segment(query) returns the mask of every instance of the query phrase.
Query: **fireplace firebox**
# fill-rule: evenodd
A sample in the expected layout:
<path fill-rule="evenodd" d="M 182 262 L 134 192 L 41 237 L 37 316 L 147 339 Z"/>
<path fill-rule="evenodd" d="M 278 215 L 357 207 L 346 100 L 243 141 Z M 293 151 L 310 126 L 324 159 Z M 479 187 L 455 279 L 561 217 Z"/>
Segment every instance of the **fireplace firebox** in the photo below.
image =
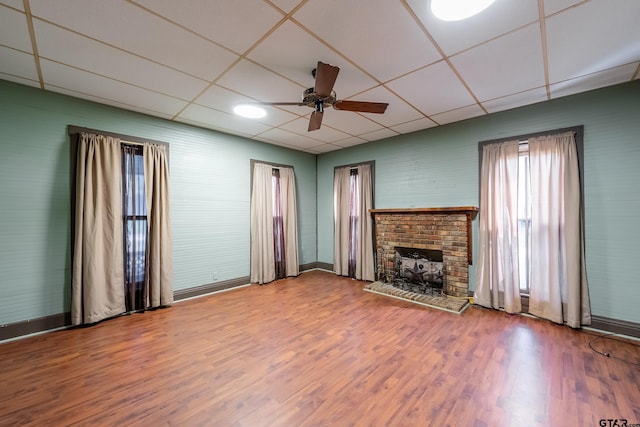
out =
<path fill-rule="evenodd" d="M 397 247 L 394 250 L 394 268 L 391 275 L 386 275 L 386 279 L 395 287 L 404 290 L 424 294 L 441 294 L 444 282 L 443 259 L 442 250 L 434 250 L 417 248 Z"/>

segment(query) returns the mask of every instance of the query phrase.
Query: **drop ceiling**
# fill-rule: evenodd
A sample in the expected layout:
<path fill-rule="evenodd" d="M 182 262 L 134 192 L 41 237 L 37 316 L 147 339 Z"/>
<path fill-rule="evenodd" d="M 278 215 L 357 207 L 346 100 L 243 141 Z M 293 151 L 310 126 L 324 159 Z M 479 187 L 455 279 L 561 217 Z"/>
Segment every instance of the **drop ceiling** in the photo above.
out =
<path fill-rule="evenodd" d="M 640 0 L 498 0 L 481 14 L 461 22 L 442 22 L 430 14 L 429 0 L 178 0 L 0 0 L 0 78 L 163 118 L 317 154 L 637 79 L 640 73 Z M 334 88 L 339 99 L 390 103 L 384 115 L 326 109 L 321 130 L 306 132 L 311 109 L 303 106 L 268 107 L 267 116 L 257 120 L 238 117 L 231 110 L 238 103 L 257 101 L 300 101 L 302 92 L 314 83 L 311 71 L 319 60 L 341 68 Z"/>

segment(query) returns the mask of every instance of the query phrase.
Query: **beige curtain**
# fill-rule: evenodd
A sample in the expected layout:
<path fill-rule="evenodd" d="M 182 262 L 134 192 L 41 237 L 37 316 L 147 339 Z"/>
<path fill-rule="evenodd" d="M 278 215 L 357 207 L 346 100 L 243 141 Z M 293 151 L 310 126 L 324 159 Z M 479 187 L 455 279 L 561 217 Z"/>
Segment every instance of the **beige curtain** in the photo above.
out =
<path fill-rule="evenodd" d="M 251 282 L 261 284 L 270 282 L 275 279 L 275 261 L 273 239 L 273 223 L 272 214 L 273 210 L 272 201 L 272 166 L 260 163 L 254 163 L 253 178 L 251 200 L 251 223 L 250 227 L 251 233 L 251 257 L 250 261 L 251 277 Z"/>
<path fill-rule="evenodd" d="M 291 167 L 283 167 L 260 163 L 254 163 L 251 204 L 251 282 L 262 284 L 270 282 L 276 279 L 274 245 L 273 216 L 273 168 L 279 169 L 280 177 L 281 208 L 284 228 L 284 246 L 286 269 L 286 276 L 295 276 L 299 274 L 298 254 L 297 213 L 294 171 Z"/>
<path fill-rule="evenodd" d="M 76 180 L 76 192 L 71 320 L 73 325 L 96 322 L 125 312 L 123 258 L 122 206 L 121 191 L 121 152 L 119 139 L 97 135 L 81 133 L 78 142 Z"/>
<path fill-rule="evenodd" d="M 485 145 L 482 150 L 481 173 L 480 227 L 479 232 L 479 260 L 477 285 L 474 296 L 475 302 L 480 305 L 491 308 L 503 308 L 510 313 L 521 312 L 521 298 L 520 300 L 517 242 L 518 222 L 517 201 L 519 149 L 518 141 L 507 142 Z"/>
<path fill-rule="evenodd" d="M 298 242 L 297 223 L 297 213 L 294 169 L 286 167 L 280 167 L 280 181 L 282 200 L 281 200 L 284 229 L 286 264 L 286 276 L 299 276 Z"/>
<path fill-rule="evenodd" d="M 373 184 L 372 167 L 369 163 L 356 166 L 358 179 L 357 194 L 352 194 L 351 183 L 351 173 L 352 167 L 344 167 L 335 169 L 334 174 L 334 269 L 336 274 L 349 276 L 350 253 L 351 245 L 355 244 L 355 259 L 355 270 L 354 279 L 373 281 L 375 276 L 373 237 L 373 222 L 369 210 L 373 208 Z M 351 208 L 357 204 L 357 224 L 355 232 L 355 239 L 351 239 L 355 231 L 350 229 L 350 220 Z"/>
<path fill-rule="evenodd" d="M 349 276 L 349 231 L 350 199 L 350 167 L 344 167 L 342 168 L 336 168 L 334 172 L 334 270 L 337 275 Z"/>
<path fill-rule="evenodd" d="M 147 209 L 147 231 L 148 241 L 145 277 L 146 307 L 153 307 L 167 306 L 173 304 L 173 280 L 172 235 L 170 212 L 169 177 L 169 171 L 166 151 L 166 147 L 158 145 L 145 143 L 143 147 L 145 186 Z"/>
<path fill-rule="evenodd" d="M 359 201 L 358 243 L 356 251 L 356 279 L 373 281 L 375 276 L 373 237 L 373 223 L 371 213 L 368 211 L 373 208 L 373 186 L 372 169 L 370 164 L 358 165 Z"/>
<path fill-rule="evenodd" d="M 578 327 L 582 324 L 591 324 L 591 317 L 584 254 L 584 235 L 581 211 L 581 193 L 577 152 L 573 131 L 564 134 L 529 139 L 529 150 L 532 200 L 531 223 L 532 234 L 531 247 L 531 277 L 529 313 L 559 323 L 565 322 L 572 327 Z"/>

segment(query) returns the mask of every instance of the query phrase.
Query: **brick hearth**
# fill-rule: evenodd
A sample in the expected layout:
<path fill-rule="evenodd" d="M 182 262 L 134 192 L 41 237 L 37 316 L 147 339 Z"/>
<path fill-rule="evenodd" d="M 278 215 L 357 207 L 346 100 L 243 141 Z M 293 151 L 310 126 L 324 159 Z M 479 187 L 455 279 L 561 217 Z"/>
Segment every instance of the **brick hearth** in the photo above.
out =
<path fill-rule="evenodd" d="M 455 296 L 467 296 L 469 287 L 468 266 L 472 260 L 471 220 L 478 210 L 476 207 L 448 207 L 442 208 L 380 209 L 370 210 L 374 217 L 377 258 L 378 280 L 386 282 L 391 278 L 394 270 L 395 247 L 406 247 L 422 249 L 441 250 L 443 254 L 444 269 L 445 277 L 443 290 L 445 294 Z"/>

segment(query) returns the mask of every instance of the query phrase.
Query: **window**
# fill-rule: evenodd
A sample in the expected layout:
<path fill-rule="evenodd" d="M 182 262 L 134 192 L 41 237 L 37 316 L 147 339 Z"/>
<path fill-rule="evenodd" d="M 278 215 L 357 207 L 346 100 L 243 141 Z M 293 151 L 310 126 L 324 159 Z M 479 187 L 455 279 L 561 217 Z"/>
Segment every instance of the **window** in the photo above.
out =
<path fill-rule="evenodd" d="M 265 284 L 277 279 L 299 274 L 298 242 L 295 174 L 292 166 L 267 164 L 251 159 L 252 174 L 251 179 L 252 183 L 250 212 L 251 248 L 251 283 Z"/>
<path fill-rule="evenodd" d="M 284 238 L 284 226 L 282 208 L 280 177 L 280 170 L 277 168 L 273 168 L 272 173 L 272 194 L 273 216 L 273 229 L 274 247 L 275 269 L 276 279 L 280 279 L 286 277 L 285 239 Z"/>
<path fill-rule="evenodd" d="M 529 165 L 529 148 L 527 142 L 522 142 L 519 147 L 518 182 L 517 210 L 518 214 L 518 257 L 519 279 L 519 287 L 522 294 L 528 295 L 530 288 L 530 265 L 531 243 L 531 195 Z"/>
<path fill-rule="evenodd" d="M 369 209 L 373 208 L 373 162 L 369 162 L 354 166 L 343 166 L 334 168 L 334 269 L 337 274 L 347 276 L 361 280 L 374 280 L 375 274 L 373 243 L 372 222 Z"/>
<path fill-rule="evenodd" d="M 72 292 L 71 321 L 74 325 L 92 323 L 127 312 L 171 305 L 173 301 L 173 270 L 169 191 L 168 144 L 145 141 L 128 143 L 118 135 L 107 135 L 88 129 L 69 126 L 69 133 L 76 148 L 74 196 L 75 200 Z"/>
<path fill-rule="evenodd" d="M 528 313 L 559 323 L 566 322 L 569 326 L 578 327 L 591 321 L 584 253 L 584 232 L 582 215 L 581 160 L 583 128 L 577 127 L 497 141 L 486 141 L 479 144 L 481 155 L 480 180 L 480 223 L 478 280 L 474 301 L 483 306 L 503 309 L 510 313 L 522 312 L 522 294 L 528 295 Z"/>
<path fill-rule="evenodd" d="M 139 310 L 145 308 L 145 297 L 144 293 L 145 279 L 145 268 L 147 244 L 147 214 L 143 154 L 142 147 L 122 144 L 122 178 L 124 253 L 125 297 L 126 306 L 128 310 Z"/>
<path fill-rule="evenodd" d="M 355 277 L 356 271 L 357 250 L 358 242 L 358 234 L 360 214 L 360 197 L 359 186 L 358 169 L 350 169 L 350 189 L 349 212 L 349 238 L 348 261 L 348 273 L 349 277 Z"/>

